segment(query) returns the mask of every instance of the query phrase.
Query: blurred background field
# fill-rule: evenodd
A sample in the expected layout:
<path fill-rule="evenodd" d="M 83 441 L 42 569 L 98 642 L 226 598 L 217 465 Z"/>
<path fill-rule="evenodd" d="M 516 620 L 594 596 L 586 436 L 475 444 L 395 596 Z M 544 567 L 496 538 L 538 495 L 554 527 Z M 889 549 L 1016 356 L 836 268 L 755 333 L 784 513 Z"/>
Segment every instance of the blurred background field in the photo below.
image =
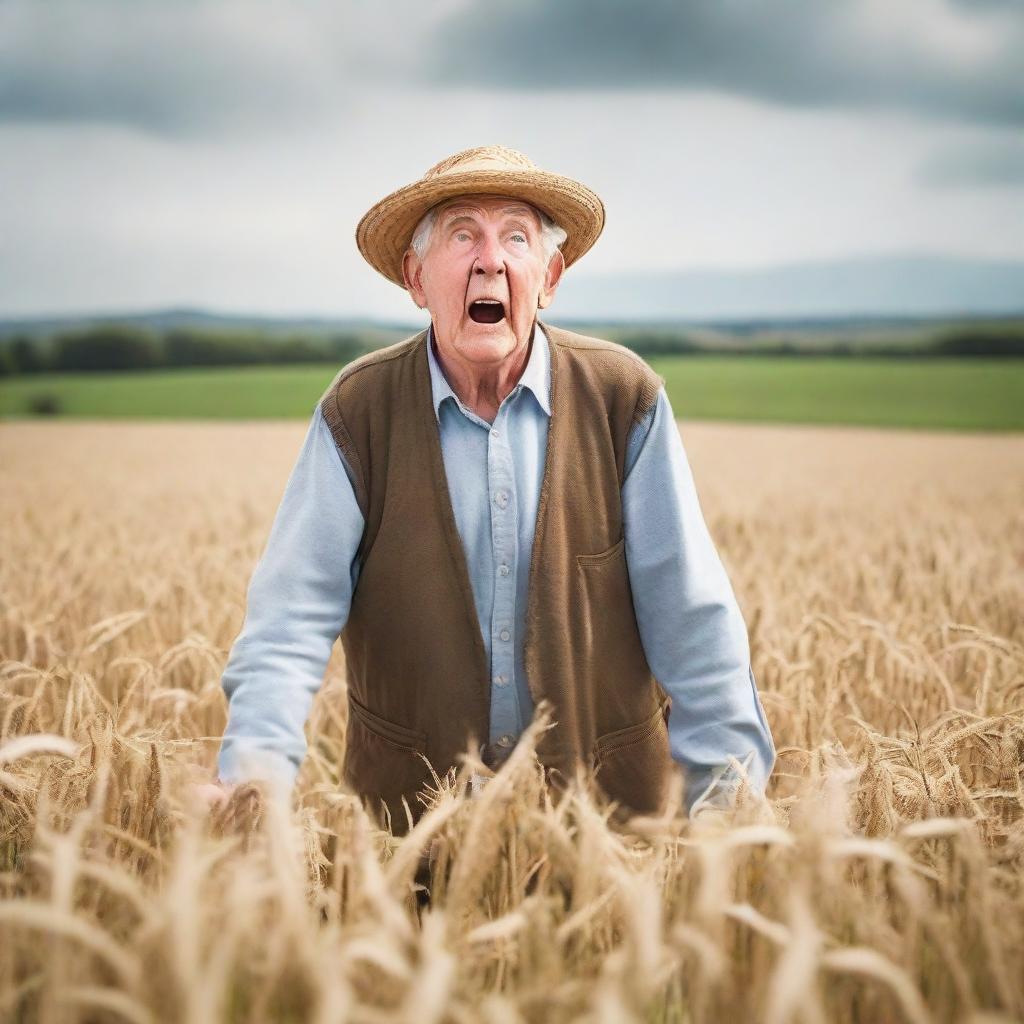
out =
<path fill-rule="evenodd" d="M 776 358 L 707 357 L 652 358 L 651 365 L 665 378 L 669 397 L 676 414 L 691 419 L 872 425 L 1006 431 L 1024 429 L 1024 362 L 984 359 L 899 362 L 873 359 L 856 360 Z M 95 418 L 249 419 L 307 417 L 339 366 L 314 364 L 273 368 L 189 369 L 28 377 L 0 384 L 0 416 L 53 415 Z"/>
<path fill-rule="evenodd" d="M 555 318 L 552 323 L 622 342 L 643 356 L 664 377 L 674 410 L 682 418 L 990 430 L 1020 430 L 1024 425 L 1024 322 L 1015 319 L 954 322 L 875 322 L 870 319 L 831 323 L 599 324 L 564 323 Z M 0 418 L 39 415 L 229 419 L 306 417 L 336 371 L 354 357 L 414 333 L 411 326 L 364 325 L 341 330 L 325 324 L 205 328 L 115 321 L 71 328 L 0 333 L 0 361 L 7 371 L 0 379 Z"/>

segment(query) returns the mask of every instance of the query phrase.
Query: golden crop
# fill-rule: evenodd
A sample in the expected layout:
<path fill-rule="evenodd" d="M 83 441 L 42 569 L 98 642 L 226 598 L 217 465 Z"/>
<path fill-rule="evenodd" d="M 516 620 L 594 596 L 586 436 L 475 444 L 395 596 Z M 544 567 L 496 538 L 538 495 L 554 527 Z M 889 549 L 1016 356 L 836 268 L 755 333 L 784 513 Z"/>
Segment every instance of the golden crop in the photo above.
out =
<path fill-rule="evenodd" d="M 227 809 L 203 814 L 190 793 L 194 763 L 212 769 L 226 715 L 219 673 L 243 619 L 246 588 L 302 436 L 302 424 L 48 423 L 0 426 L 0 1020 L 53 1022 L 384 1021 L 768 1022 L 1009 1021 L 1024 1018 L 1024 451 L 1018 437 L 685 423 L 683 431 L 706 517 L 748 621 L 756 679 L 780 755 L 766 805 L 745 795 L 727 821 L 637 820 L 628 832 L 608 827 L 603 808 L 582 788 L 556 806 L 542 798 L 529 740 L 473 800 L 452 797 L 452 778 L 441 779 L 433 810 L 405 841 L 377 831 L 337 779 L 344 739 L 344 664 L 338 644 L 307 728 L 311 746 L 290 808 L 258 784 L 239 788 Z M 428 852 L 434 868 L 432 903 L 418 907 L 412 878 Z"/>

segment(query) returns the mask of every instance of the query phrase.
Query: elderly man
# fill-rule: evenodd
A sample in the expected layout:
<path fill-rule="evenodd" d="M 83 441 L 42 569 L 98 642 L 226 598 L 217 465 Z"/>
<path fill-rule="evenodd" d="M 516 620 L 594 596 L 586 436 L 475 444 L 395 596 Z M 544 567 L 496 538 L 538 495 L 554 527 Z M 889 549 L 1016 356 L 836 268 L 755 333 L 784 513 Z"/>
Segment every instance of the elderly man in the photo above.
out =
<path fill-rule="evenodd" d="M 537 753 L 550 781 L 563 783 L 583 765 L 625 814 L 665 811 L 672 775 L 682 770 L 688 814 L 727 799 L 742 776 L 762 790 L 776 759 L 774 745 L 757 693 L 744 620 L 704 521 L 664 383 L 642 359 L 621 345 L 556 328 L 536 317 L 552 301 L 564 270 L 592 246 L 604 225 L 601 199 L 576 181 L 538 169 L 518 152 L 493 145 L 459 152 L 376 204 L 359 223 L 356 242 L 368 262 L 430 312 L 430 326 L 413 337 L 355 360 L 337 374 L 316 409 L 249 590 L 246 619 L 222 677 L 231 705 L 217 768 L 223 785 L 257 777 L 292 784 L 305 752 L 304 724 L 338 634 L 347 658 L 349 711 L 343 779 L 395 832 L 404 831 L 403 797 L 418 819 L 417 792 L 432 781 L 424 756 L 441 775 L 475 742 L 488 766 L 499 768 L 542 700 L 550 703 L 554 725 L 541 735 Z"/>

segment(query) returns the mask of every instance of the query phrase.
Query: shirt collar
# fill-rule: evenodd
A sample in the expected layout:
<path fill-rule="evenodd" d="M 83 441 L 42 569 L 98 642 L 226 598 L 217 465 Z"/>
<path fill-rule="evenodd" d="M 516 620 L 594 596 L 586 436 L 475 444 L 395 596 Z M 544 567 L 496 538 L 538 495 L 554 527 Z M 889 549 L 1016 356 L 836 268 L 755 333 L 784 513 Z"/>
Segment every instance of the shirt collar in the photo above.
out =
<path fill-rule="evenodd" d="M 551 417 L 550 392 L 550 354 L 549 341 L 538 319 L 535 323 L 533 343 L 526 368 L 517 383 L 532 391 L 538 403 L 548 416 Z M 431 381 L 433 405 L 436 419 L 440 422 L 439 410 L 443 401 L 449 397 L 458 402 L 460 401 L 448 382 L 435 355 L 433 345 L 433 327 L 431 322 L 428 328 L 426 340 Z"/>

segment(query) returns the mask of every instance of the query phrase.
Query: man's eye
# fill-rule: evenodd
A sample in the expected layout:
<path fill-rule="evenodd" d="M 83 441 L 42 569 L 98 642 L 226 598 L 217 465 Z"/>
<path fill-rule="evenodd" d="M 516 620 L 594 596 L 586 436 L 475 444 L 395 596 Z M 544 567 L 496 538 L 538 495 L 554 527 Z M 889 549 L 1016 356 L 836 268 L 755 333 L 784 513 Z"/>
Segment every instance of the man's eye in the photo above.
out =
<path fill-rule="evenodd" d="M 512 236 L 513 240 L 520 241 L 525 243 L 526 241 L 525 236 L 517 232 Z"/>
<path fill-rule="evenodd" d="M 464 240 L 469 238 L 469 234 L 463 231 L 459 231 L 455 236 L 457 240 Z"/>

